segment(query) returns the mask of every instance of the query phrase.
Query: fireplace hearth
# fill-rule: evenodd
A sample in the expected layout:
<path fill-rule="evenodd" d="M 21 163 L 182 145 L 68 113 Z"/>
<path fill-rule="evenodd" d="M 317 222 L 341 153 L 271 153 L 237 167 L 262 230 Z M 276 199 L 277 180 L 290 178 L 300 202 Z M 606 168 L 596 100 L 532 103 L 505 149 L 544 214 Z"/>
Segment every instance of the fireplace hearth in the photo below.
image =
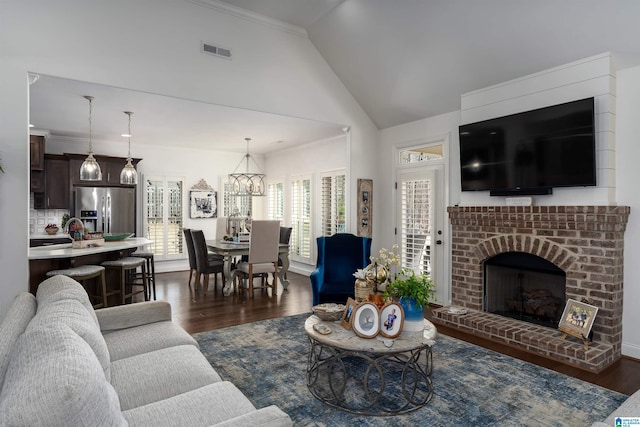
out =
<path fill-rule="evenodd" d="M 621 357 L 622 331 L 623 265 L 624 236 L 630 208 L 625 206 L 484 206 L 480 207 L 448 207 L 452 232 L 451 250 L 452 258 L 452 305 L 466 308 L 468 315 L 450 314 L 448 306 L 433 310 L 434 322 L 439 323 L 591 371 L 599 372 Z M 586 301 L 599 308 L 592 330 L 592 339 L 587 350 L 580 340 L 570 337 L 563 340 L 556 322 L 568 299 Z M 510 296 L 488 296 L 484 283 L 491 276 L 507 283 L 499 286 L 512 288 Z M 543 302 L 547 305 L 529 317 L 555 318 L 552 323 L 530 322 L 516 317 L 528 314 L 532 306 Z M 522 269 L 507 258 L 533 256 L 534 267 Z M 515 311 L 515 315 L 505 316 L 500 311 Z M 539 301 L 532 301 L 532 296 L 536 296 Z M 554 306 L 560 305 L 560 314 Z"/>

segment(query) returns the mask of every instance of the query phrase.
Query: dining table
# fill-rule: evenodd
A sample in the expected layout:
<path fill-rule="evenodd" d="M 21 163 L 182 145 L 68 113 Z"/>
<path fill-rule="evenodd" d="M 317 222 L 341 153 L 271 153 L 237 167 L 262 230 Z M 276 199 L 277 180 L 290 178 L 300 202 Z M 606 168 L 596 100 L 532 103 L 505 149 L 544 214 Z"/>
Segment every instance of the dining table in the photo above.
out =
<path fill-rule="evenodd" d="M 224 277 L 223 295 L 227 296 L 231 294 L 233 284 L 232 269 L 234 258 L 249 254 L 249 243 L 232 241 L 216 240 L 206 240 L 207 247 L 209 252 L 222 255 L 224 263 L 223 267 Z M 290 263 L 289 258 L 289 245 L 285 243 L 279 243 L 279 257 L 282 262 L 282 266 L 278 270 L 278 283 L 282 285 L 277 287 L 277 293 L 278 295 L 288 288 L 289 283 L 286 277 L 286 272 L 288 271 Z"/>

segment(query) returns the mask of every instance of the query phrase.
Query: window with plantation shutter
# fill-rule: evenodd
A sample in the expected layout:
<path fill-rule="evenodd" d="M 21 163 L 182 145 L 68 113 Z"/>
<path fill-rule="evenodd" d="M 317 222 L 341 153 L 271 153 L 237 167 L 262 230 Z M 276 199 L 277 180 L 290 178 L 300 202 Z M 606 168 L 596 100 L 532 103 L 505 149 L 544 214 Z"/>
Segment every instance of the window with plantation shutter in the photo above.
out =
<path fill-rule="evenodd" d="M 284 214 L 284 182 L 274 182 L 268 184 L 267 188 L 268 206 L 268 219 L 273 220 L 278 220 L 283 224 Z"/>
<path fill-rule="evenodd" d="M 182 179 L 163 177 L 150 177 L 145 179 L 145 201 L 144 236 L 153 242 L 147 246 L 157 259 L 174 259 L 184 257 L 183 236 L 184 214 L 183 210 L 184 186 Z"/>
<path fill-rule="evenodd" d="M 233 216 L 251 216 L 252 210 L 252 196 L 238 196 L 230 194 L 231 186 L 228 182 L 224 182 L 222 186 L 223 188 L 223 194 L 222 198 L 223 202 L 222 216 L 226 217 Z"/>
<path fill-rule="evenodd" d="M 301 261 L 311 263 L 311 178 L 301 177 L 303 178 L 292 178 L 291 185 L 291 223 L 292 231 L 290 241 L 290 256 L 292 260 Z"/>
<path fill-rule="evenodd" d="M 346 174 L 342 171 L 329 174 L 324 174 L 321 178 L 321 230 L 320 235 L 329 236 L 338 233 L 342 233 L 346 231 L 346 197 L 345 192 Z"/>

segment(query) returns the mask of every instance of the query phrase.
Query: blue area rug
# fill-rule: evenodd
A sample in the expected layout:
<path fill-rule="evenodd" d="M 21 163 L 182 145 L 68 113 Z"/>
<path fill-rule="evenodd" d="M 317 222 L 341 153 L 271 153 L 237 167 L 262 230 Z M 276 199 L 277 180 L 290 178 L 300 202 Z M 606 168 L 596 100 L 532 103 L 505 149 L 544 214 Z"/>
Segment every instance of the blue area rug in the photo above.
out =
<path fill-rule="evenodd" d="M 408 414 L 388 417 L 362 417 L 325 405 L 311 395 L 306 385 L 306 373 L 309 343 L 303 327 L 309 313 L 221 329 L 193 335 L 206 357 L 223 379 L 231 381 L 259 408 L 275 404 L 291 416 L 295 426 L 556 426 L 589 426 L 593 422 L 602 420 L 626 399 L 625 395 L 440 334 L 433 348 L 433 372 L 434 396 L 426 406 Z"/>

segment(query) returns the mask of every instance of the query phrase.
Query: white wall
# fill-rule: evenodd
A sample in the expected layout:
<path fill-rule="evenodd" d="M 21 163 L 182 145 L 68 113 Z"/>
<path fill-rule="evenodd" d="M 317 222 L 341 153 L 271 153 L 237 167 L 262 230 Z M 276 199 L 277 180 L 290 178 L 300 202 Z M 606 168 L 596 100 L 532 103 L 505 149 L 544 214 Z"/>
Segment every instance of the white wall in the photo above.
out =
<path fill-rule="evenodd" d="M 640 182 L 640 169 L 637 164 L 640 157 L 640 145 L 638 141 L 640 133 L 640 123 L 638 119 L 640 112 L 640 66 L 629 69 L 618 71 L 617 76 L 616 153 L 616 178 L 617 185 L 616 192 L 618 204 L 630 206 L 631 212 L 625 236 L 625 242 L 624 255 L 625 259 L 624 280 L 623 333 L 622 353 L 640 359 L 640 330 L 637 326 L 640 321 L 640 317 L 637 305 L 640 300 L 640 271 L 635 264 L 640 257 L 640 192 L 637 187 Z"/>
<path fill-rule="evenodd" d="M 352 158 L 368 159 L 377 141 L 377 130 L 307 38 L 184 0 L 117 0 L 94 2 L 78 0 L 36 0 L 28 2 L 9 0 L 3 3 L 3 11 L 0 15 L 0 87 L 3 93 L 0 105 L 0 150 L 7 173 L 0 176 L 0 207 L 3 235 L 0 245 L 0 271 L 4 272 L 0 292 L 0 318 L 16 294 L 28 287 L 27 239 L 28 235 L 28 92 L 27 73 L 31 72 L 218 104 L 288 115 L 352 126 L 347 158 L 351 167 Z M 199 52 L 202 40 L 233 49 L 234 59 L 228 62 Z M 353 170 L 368 176 L 374 169 L 372 161 L 357 163 Z"/>
<path fill-rule="evenodd" d="M 308 274 L 315 268 L 316 252 L 315 238 L 322 234 L 319 225 L 321 214 L 321 183 L 320 179 L 323 173 L 346 169 L 348 180 L 350 173 L 348 169 L 349 145 L 349 135 L 339 137 L 306 144 L 302 146 L 270 154 L 265 157 L 265 171 L 268 182 L 277 181 L 284 181 L 285 219 L 285 225 L 290 227 L 291 209 L 289 201 L 291 197 L 290 186 L 292 177 L 301 176 L 311 176 L 312 182 L 312 222 L 315 226 L 312 230 L 311 253 L 311 264 L 296 262 L 291 263 L 290 270 L 303 274 Z M 356 234 L 356 226 L 350 215 L 347 219 L 347 231 Z M 347 188 L 347 200 L 353 199 L 349 195 L 349 188 Z M 267 208 L 265 199 L 265 217 Z"/>

